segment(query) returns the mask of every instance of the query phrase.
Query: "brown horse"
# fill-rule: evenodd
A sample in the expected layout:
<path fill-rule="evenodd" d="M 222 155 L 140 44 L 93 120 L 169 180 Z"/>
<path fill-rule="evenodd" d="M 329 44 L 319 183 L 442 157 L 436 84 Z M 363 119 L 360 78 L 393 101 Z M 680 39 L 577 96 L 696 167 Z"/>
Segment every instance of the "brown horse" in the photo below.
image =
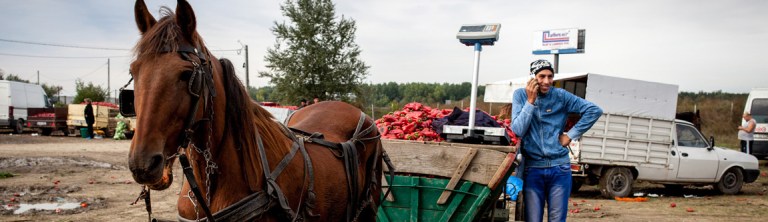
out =
<path fill-rule="evenodd" d="M 312 221 L 349 220 L 374 221 L 380 200 L 380 184 L 376 182 L 381 176 L 381 161 L 383 153 L 377 130 L 368 131 L 364 130 L 375 126 L 369 117 L 361 118 L 362 111 L 348 104 L 340 102 L 324 102 L 296 111 L 288 125 L 305 132 L 318 132 L 311 136 L 306 135 L 298 136 L 274 120 L 271 114 L 249 99 L 246 90 L 235 74 L 233 65 L 227 59 L 217 60 L 211 55 L 196 31 L 196 19 L 191 6 L 184 0 L 179 0 L 174 14 L 168 7 L 161 10 L 162 18 L 155 20 L 142 0 L 135 3 L 135 20 L 142 36 L 135 48 L 135 60 L 131 65 L 130 70 L 134 84 L 134 104 L 137 124 L 129 155 L 129 167 L 136 182 L 155 190 L 163 190 L 171 185 L 173 176 L 171 170 L 176 157 L 189 156 L 195 184 L 199 184 L 202 195 L 193 195 L 189 183 L 184 182 L 178 202 L 179 220 L 191 220 L 205 218 L 201 205 L 206 205 L 218 220 L 223 214 L 252 214 L 248 217 L 223 217 L 225 221 L 237 218 L 250 220 L 283 221 L 297 218 Z M 237 206 L 243 206 L 244 201 L 246 205 L 258 202 L 262 205 L 231 209 Z M 273 170 L 279 175 L 266 175 Z M 325 137 L 321 141 L 319 132 Z"/>

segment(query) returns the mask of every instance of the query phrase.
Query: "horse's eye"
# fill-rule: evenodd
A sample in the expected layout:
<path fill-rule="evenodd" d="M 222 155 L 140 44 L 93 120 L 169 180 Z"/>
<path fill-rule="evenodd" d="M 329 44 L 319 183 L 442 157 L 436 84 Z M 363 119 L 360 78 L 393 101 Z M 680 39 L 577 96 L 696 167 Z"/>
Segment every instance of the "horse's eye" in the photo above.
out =
<path fill-rule="evenodd" d="M 182 72 L 180 76 L 180 80 L 184 81 L 188 81 L 190 80 L 193 73 L 192 71 L 185 71 L 183 72 Z"/>

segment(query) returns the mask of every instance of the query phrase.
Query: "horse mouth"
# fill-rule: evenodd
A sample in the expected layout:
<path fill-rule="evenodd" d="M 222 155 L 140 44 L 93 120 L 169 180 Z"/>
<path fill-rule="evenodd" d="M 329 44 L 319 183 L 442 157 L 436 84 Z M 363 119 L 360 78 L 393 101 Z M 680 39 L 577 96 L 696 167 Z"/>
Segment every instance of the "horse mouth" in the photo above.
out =
<path fill-rule="evenodd" d="M 131 171 L 133 175 L 135 181 L 140 184 L 145 185 L 153 190 L 163 190 L 169 188 L 173 181 L 173 175 L 172 171 L 173 167 L 173 163 L 175 159 L 175 156 L 171 156 L 170 158 L 164 158 L 165 155 L 158 155 L 153 157 L 154 161 L 149 167 L 144 168 L 134 167 L 132 165 Z"/>
<path fill-rule="evenodd" d="M 173 161 L 174 160 L 170 159 L 165 161 L 165 164 L 162 171 L 162 175 L 159 180 L 155 183 L 150 184 L 146 184 L 148 188 L 152 189 L 153 190 L 164 190 L 168 188 L 169 188 L 173 181 L 173 171 L 172 173 L 173 165 Z"/>

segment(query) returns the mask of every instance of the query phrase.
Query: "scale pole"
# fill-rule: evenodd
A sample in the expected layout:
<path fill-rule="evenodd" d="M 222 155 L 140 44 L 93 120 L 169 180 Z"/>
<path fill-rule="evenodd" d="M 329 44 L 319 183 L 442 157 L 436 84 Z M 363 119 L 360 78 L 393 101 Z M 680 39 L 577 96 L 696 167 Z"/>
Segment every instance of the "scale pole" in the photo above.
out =
<path fill-rule="evenodd" d="M 476 108 L 477 92 L 479 73 L 480 61 L 480 55 L 482 50 L 482 46 L 479 42 L 474 44 L 474 48 L 475 54 L 474 71 L 473 75 L 471 92 L 470 105 L 468 129 L 468 136 L 473 138 L 474 134 L 476 112 Z"/>

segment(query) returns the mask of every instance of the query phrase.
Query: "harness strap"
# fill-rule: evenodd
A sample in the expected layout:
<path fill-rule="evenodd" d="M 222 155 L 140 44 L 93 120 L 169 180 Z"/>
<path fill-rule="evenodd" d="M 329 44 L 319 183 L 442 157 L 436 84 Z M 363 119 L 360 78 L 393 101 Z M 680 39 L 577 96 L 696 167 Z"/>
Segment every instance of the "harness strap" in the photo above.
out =
<path fill-rule="evenodd" d="M 145 190 L 145 199 L 144 197 L 146 209 L 148 213 L 148 220 L 151 222 L 153 222 L 158 221 L 152 215 L 151 198 L 149 189 L 146 189 L 146 186 L 143 186 L 143 190 L 142 194 Z"/>
<path fill-rule="evenodd" d="M 212 218 L 221 221 L 252 221 L 270 210 L 275 204 L 275 202 L 271 201 L 269 195 L 263 191 L 258 191 L 227 207 L 213 214 Z M 201 221 L 205 222 L 209 221 L 208 217 L 197 220 L 191 220 L 184 218 L 179 215 L 177 217 L 180 222 L 196 222 Z"/>
<path fill-rule="evenodd" d="M 340 143 L 331 142 L 324 139 L 322 134 L 318 132 L 310 133 L 299 129 L 288 127 L 290 131 L 303 135 L 306 142 L 314 143 L 339 151 L 340 154 L 333 153 L 339 158 L 343 158 L 347 180 L 350 200 L 346 212 L 346 221 L 356 221 L 363 208 L 369 205 L 372 197 L 370 189 L 377 183 L 377 179 L 371 177 L 374 175 L 369 175 L 365 182 L 364 192 L 369 198 L 360 202 L 358 183 L 359 177 L 359 158 L 356 145 L 359 143 L 365 148 L 364 142 L 372 140 L 379 139 L 380 135 L 364 138 L 362 138 L 377 129 L 375 124 L 371 124 L 368 128 L 362 130 L 366 116 L 362 111 L 359 120 L 352 136 L 348 141 Z M 289 115 L 284 122 L 287 124 L 293 115 Z M 389 168 L 393 169 L 391 162 L 387 160 Z M 387 154 L 382 150 L 383 156 Z M 378 159 L 378 151 L 375 158 Z M 375 172 L 373 169 L 371 172 Z"/>
<path fill-rule="evenodd" d="M 350 197 L 350 204 L 347 205 L 347 221 L 352 221 L 354 214 L 353 216 L 355 210 L 354 205 L 358 204 L 358 200 L 359 190 L 358 185 L 359 169 L 358 171 L 359 162 L 357 152 L 353 142 L 349 141 L 341 144 L 343 149 L 344 155 L 344 162 L 348 185 L 348 189 Z"/>
<path fill-rule="evenodd" d="M 157 222 L 157 219 L 153 217 L 152 212 L 151 202 L 150 191 L 147 187 L 146 185 L 142 185 L 142 190 L 136 200 L 132 203 L 129 205 L 135 205 L 139 200 L 144 199 L 145 203 L 145 208 L 148 214 L 148 221 L 151 222 Z"/>
<path fill-rule="evenodd" d="M 266 180 L 267 188 L 267 192 L 272 198 L 277 198 L 280 206 L 286 214 L 290 215 L 290 217 L 294 217 L 295 213 L 290 207 L 284 194 L 277 183 L 275 177 L 270 173 L 268 161 L 263 143 L 259 132 L 255 129 L 257 139 L 257 143 L 261 161 L 262 165 L 263 172 Z M 286 155 L 286 158 L 283 158 L 283 162 L 287 159 L 290 161 L 295 154 L 295 149 L 292 149 L 289 160 Z"/>
<path fill-rule="evenodd" d="M 213 218 L 210 210 L 203 200 L 203 196 L 201 191 L 197 183 L 194 178 L 193 168 L 191 166 L 187 157 L 185 153 L 181 152 L 179 154 L 180 165 L 181 164 L 183 172 L 193 193 L 200 204 L 199 204 L 203 210 L 207 218 L 209 218 L 209 221 L 215 221 L 214 216 Z"/>
<path fill-rule="evenodd" d="M 312 211 L 315 209 L 316 192 L 315 194 L 314 189 L 314 172 L 312 162 L 310 157 L 306 149 L 304 139 L 296 136 L 294 132 L 291 128 L 287 127 L 287 121 L 293 113 L 291 113 L 284 123 L 282 123 L 275 119 L 274 120 L 280 127 L 283 133 L 294 142 L 294 146 L 298 145 L 304 159 L 306 176 L 310 177 L 309 178 L 307 193 L 307 197 L 305 203 L 305 208 L 299 210 L 299 211 L 303 210 L 305 214 L 311 217 L 315 217 L 320 216 Z M 315 133 L 320 135 L 322 137 L 321 133 Z M 298 219 L 294 216 L 294 220 Z M 301 202 L 298 206 L 301 207 Z"/>

